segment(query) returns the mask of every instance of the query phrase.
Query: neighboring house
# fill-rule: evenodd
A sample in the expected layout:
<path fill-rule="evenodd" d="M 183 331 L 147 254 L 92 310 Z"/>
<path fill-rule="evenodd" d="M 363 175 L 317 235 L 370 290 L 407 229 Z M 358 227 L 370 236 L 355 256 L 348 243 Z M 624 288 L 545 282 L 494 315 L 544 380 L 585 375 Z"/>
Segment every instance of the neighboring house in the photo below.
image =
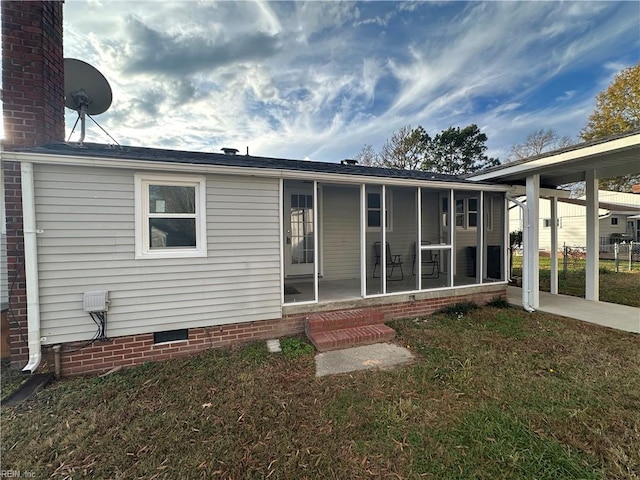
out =
<path fill-rule="evenodd" d="M 486 301 L 505 294 L 506 186 L 474 182 L 447 175 L 285 159 L 90 144 L 81 146 L 63 143 L 62 46 L 61 42 L 62 8 L 59 2 L 3 2 L 2 22 L 10 22 L 14 35 L 3 37 L 3 56 L 14 60 L 3 63 L 3 109 L 7 138 L 2 155 L 7 216 L 8 282 L 16 282 L 9 299 L 13 317 L 12 362 L 33 372 L 58 349 L 64 374 L 87 373 L 181 355 L 230 344 L 302 333 L 304 318 L 312 312 L 373 308 L 381 310 L 388 319 L 429 313 L 442 306 L 464 300 Z M 22 44 L 14 49 L 22 23 L 35 45 L 25 61 Z M 34 33 L 31 19 L 38 18 L 44 25 Z M 104 325 L 108 339 L 95 339 Z M 107 308 L 95 307 L 108 298 Z M 27 85 L 31 95 L 22 95 Z"/>
<path fill-rule="evenodd" d="M 599 190 L 598 194 L 599 202 L 599 231 L 600 245 L 607 245 L 617 242 L 640 241 L 640 194 L 634 194 Z M 561 249 L 562 245 L 583 247 L 586 245 L 586 204 L 584 196 L 575 199 L 567 198 L 558 200 L 557 224 L 558 244 Z M 551 250 L 551 239 L 550 232 L 551 224 L 550 201 L 542 197 L 539 201 L 539 248 L 543 250 Z M 515 206 L 510 206 L 509 213 L 509 232 L 523 229 L 522 210 Z"/>

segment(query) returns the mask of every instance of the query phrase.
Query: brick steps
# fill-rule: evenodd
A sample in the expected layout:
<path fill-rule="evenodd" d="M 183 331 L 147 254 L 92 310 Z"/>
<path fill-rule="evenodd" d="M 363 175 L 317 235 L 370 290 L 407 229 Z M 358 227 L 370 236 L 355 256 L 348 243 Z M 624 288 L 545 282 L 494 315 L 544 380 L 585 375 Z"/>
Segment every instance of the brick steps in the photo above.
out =
<path fill-rule="evenodd" d="M 395 337 L 395 331 L 389 327 L 383 324 L 384 316 L 382 311 L 370 309 L 360 309 L 337 312 L 322 313 L 311 315 L 305 319 L 305 333 L 317 350 L 321 352 L 388 341 Z"/>

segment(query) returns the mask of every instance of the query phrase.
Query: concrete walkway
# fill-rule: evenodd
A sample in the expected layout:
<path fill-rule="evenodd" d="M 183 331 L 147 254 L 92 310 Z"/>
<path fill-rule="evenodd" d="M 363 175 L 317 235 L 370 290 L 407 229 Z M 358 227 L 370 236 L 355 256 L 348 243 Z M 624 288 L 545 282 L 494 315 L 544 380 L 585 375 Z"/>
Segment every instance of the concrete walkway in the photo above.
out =
<path fill-rule="evenodd" d="M 540 304 L 539 311 L 576 319 L 628 332 L 640 333 L 640 309 L 633 307 L 603 302 L 596 302 L 577 297 L 564 295 L 553 295 L 547 292 L 540 291 Z M 509 304 L 522 306 L 522 292 L 521 288 L 509 286 L 507 292 Z"/>
<path fill-rule="evenodd" d="M 391 368 L 397 365 L 405 364 L 411 362 L 414 358 L 412 353 L 405 348 L 389 343 L 379 343 L 377 344 L 348 348 L 320 353 L 316 355 L 316 377 L 335 374 L 351 372 L 360 370 L 381 369 Z"/>

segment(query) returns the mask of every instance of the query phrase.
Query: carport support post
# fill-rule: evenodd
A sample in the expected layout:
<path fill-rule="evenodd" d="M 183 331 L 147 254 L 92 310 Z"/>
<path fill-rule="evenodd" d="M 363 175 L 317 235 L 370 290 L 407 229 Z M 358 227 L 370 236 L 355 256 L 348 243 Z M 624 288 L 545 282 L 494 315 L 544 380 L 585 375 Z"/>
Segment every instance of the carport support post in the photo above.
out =
<path fill-rule="evenodd" d="M 558 294 L 558 237 L 557 233 L 558 228 L 557 213 L 557 197 L 550 197 L 550 205 L 551 239 L 550 274 L 550 294 Z"/>
<path fill-rule="evenodd" d="M 586 227 L 587 231 L 586 240 L 586 260 L 585 283 L 585 299 L 599 302 L 599 220 L 598 215 L 599 211 L 598 188 L 598 179 L 595 170 L 585 171 L 586 209 Z"/>
<path fill-rule="evenodd" d="M 527 289 L 528 305 L 534 309 L 539 309 L 539 203 L 540 181 L 540 175 L 536 174 L 527 177 L 526 182 L 526 196 L 527 210 L 528 214 L 525 220 L 526 224 L 524 233 L 527 237 L 527 248 L 524 254 L 527 255 L 528 262 L 528 272 L 523 272 L 523 276 L 527 276 Z"/>

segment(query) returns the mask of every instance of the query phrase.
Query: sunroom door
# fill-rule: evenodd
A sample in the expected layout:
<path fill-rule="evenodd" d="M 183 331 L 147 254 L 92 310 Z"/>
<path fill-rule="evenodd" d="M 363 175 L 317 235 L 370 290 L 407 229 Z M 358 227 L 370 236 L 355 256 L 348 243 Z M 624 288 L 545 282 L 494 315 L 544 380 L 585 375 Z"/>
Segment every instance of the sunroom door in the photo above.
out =
<path fill-rule="evenodd" d="M 285 238 L 284 252 L 285 258 L 285 276 L 292 276 L 313 275 L 315 251 L 314 238 L 314 211 L 315 205 L 312 185 L 307 188 L 285 188 L 284 208 Z"/>

